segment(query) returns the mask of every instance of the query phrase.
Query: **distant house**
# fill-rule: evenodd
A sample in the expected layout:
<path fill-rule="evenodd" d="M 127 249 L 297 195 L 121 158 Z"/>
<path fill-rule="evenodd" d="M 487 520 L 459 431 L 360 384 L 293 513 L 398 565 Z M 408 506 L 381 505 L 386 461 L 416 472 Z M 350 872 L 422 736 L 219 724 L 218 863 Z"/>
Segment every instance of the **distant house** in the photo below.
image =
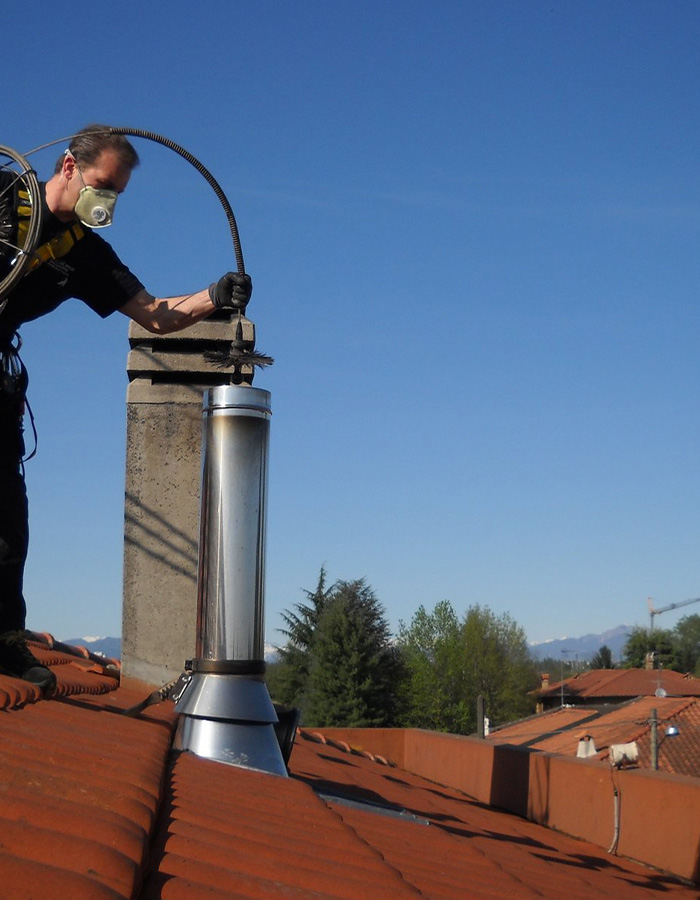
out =
<path fill-rule="evenodd" d="M 664 669 L 598 669 L 580 673 L 563 681 L 551 683 L 548 675 L 542 675 L 542 684 L 536 692 L 539 712 L 558 708 L 565 705 L 584 705 L 619 704 L 638 697 L 700 697 L 700 678 Z"/>
<path fill-rule="evenodd" d="M 652 716 L 657 719 L 657 767 L 662 772 L 700 778 L 700 679 L 672 671 L 631 669 L 627 670 L 594 670 L 551 685 L 545 680 L 539 692 L 541 712 L 526 719 L 494 729 L 487 739 L 497 745 L 507 744 L 548 753 L 606 761 L 610 760 L 610 747 L 634 743 L 636 756 L 633 764 L 639 768 L 652 768 Z M 677 734 L 666 737 L 670 725 Z"/>
<path fill-rule="evenodd" d="M 493 730 L 487 740 L 498 745 L 508 744 L 538 751 L 572 757 L 594 758 L 603 761 L 609 760 L 611 746 L 635 743 L 638 755 L 635 765 L 639 768 L 651 768 L 651 732 L 652 712 L 656 710 L 657 726 L 657 761 L 659 772 L 700 778 L 700 697 L 671 698 L 641 697 L 615 706 L 603 705 L 597 708 L 591 705 L 558 708 Z M 667 730 L 672 725 L 678 734 L 672 737 L 666 737 Z"/>

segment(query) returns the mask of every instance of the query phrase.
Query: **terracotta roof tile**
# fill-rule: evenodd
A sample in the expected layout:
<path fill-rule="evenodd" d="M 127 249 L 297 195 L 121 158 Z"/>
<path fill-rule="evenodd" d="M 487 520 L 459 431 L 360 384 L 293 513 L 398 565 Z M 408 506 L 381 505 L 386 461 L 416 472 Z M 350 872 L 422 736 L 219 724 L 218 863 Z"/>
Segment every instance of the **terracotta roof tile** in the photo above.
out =
<path fill-rule="evenodd" d="M 29 703 L 35 702 L 41 698 L 41 692 L 37 687 L 21 680 L 2 675 L 0 675 L 0 709 L 8 709 L 17 708 Z"/>
<path fill-rule="evenodd" d="M 491 732 L 487 739 L 495 743 L 510 743 L 525 746 L 530 746 L 542 740 L 545 734 L 555 734 L 578 725 L 574 730 L 577 735 L 583 729 L 583 723 L 596 717 L 598 713 L 593 709 L 585 707 L 566 707 L 559 709 L 550 710 L 506 726 L 500 727 Z"/>
<path fill-rule="evenodd" d="M 175 761 L 164 807 L 165 821 L 156 833 L 152 848 L 153 857 L 161 856 L 157 872 L 202 881 L 202 885 L 230 890 L 244 883 L 246 896 L 261 896 L 270 889 L 264 884 L 271 879 L 291 890 L 354 900 L 366 890 L 369 878 L 375 896 L 401 896 L 402 884 L 400 876 L 384 865 L 378 855 L 355 837 L 314 793 L 301 783 L 215 763 L 182 754 Z M 193 811 L 210 819 L 210 826 L 205 832 L 196 827 L 182 827 L 182 817 L 186 823 Z M 237 821 L 245 824 L 231 837 L 231 827 Z M 236 847 L 236 856 L 232 860 L 231 847 Z M 342 866 L 342 879 L 338 878 L 338 866 Z M 148 885 L 143 897 L 149 897 Z"/>
<path fill-rule="evenodd" d="M 28 638 L 30 645 L 34 652 L 38 649 L 43 651 L 52 650 L 56 652 L 56 659 L 60 662 L 64 660 L 66 656 L 90 660 L 103 669 L 112 670 L 118 670 L 122 667 L 119 660 L 106 657 L 92 652 L 85 646 L 68 644 L 58 641 L 49 633 L 28 632 Z"/>
<path fill-rule="evenodd" d="M 357 783 L 363 786 L 362 796 L 372 796 L 374 802 L 411 812 L 420 821 L 411 821 L 330 802 L 332 807 L 358 836 L 378 850 L 386 862 L 402 873 L 403 879 L 429 898 L 454 898 L 468 896 L 472 899 L 544 897 L 565 900 L 584 895 L 596 897 L 613 896 L 621 900 L 639 900 L 641 887 L 654 890 L 661 885 L 650 870 L 609 856 L 603 849 L 557 834 L 527 821 L 487 808 L 456 791 L 402 771 L 399 780 L 378 766 L 355 756 L 350 761 L 338 750 L 315 751 L 311 742 L 301 740 L 295 750 L 294 768 L 309 783 L 316 783 L 321 790 L 349 791 Z M 675 887 L 673 880 L 661 879 L 670 891 Z"/>
<path fill-rule="evenodd" d="M 592 699 L 611 698 L 628 698 L 646 695 L 653 696 L 658 689 L 663 688 L 670 696 L 700 696 L 700 679 L 690 675 L 685 675 L 671 670 L 621 669 L 605 670 L 601 669 L 580 673 L 563 681 L 565 698 Z M 551 683 L 546 689 L 539 689 L 536 693 L 543 698 L 557 698 L 561 693 L 562 682 Z"/>
<path fill-rule="evenodd" d="M 700 777 L 700 700 L 693 700 L 676 710 L 659 705 L 658 712 L 659 719 L 658 734 L 658 758 L 659 770 L 667 773 L 695 777 Z M 651 756 L 651 746 L 650 730 L 648 729 L 638 739 L 640 766 L 649 767 Z M 671 723 L 679 728 L 679 735 L 669 738 L 665 737 L 666 727 Z"/>
<path fill-rule="evenodd" d="M 489 736 L 488 740 L 497 743 L 510 743 L 545 752 L 576 756 L 580 737 L 585 733 L 593 738 L 599 759 L 607 760 L 610 745 L 637 741 L 639 750 L 639 765 L 648 769 L 651 762 L 650 739 L 652 710 L 656 709 L 659 723 L 658 740 L 662 742 L 667 724 L 672 723 L 679 727 L 679 736 L 663 740 L 658 757 L 660 770 L 668 773 L 700 777 L 700 700 L 693 698 L 659 698 L 653 696 L 636 699 L 615 707 L 578 707 L 553 710 L 500 729 Z"/>
<path fill-rule="evenodd" d="M 130 695 L 106 703 L 103 694 L 117 690 L 117 680 L 89 670 L 90 660 L 75 666 L 73 657 L 56 651 L 31 648 L 44 662 L 48 653 L 59 684 L 56 699 L 43 701 L 35 688 L 17 679 L 0 677 L 0 689 L 9 699 L 0 718 L 0 792 L 1 894 L 4 898 L 91 898 L 134 897 L 139 887 L 148 839 L 158 808 L 163 770 L 169 749 L 172 710 L 168 727 L 157 719 L 135 721 L 109 712 Z"/>
<path fill-rule="evenodd" d="M 99 884 L 107 886 L 121 896 L 130 897 L 140 876 L 139 862 L 128 858 L 121 850 L 106 846 L 103 842 L 84 836 L 78 841 L 74 836 L 63 833 L 61 819 L 56 819 L 53 828 L 41 828 L 34 822 L 2 821 L 2 852 L 32 863 L 37 862 L 54 868 L 63 869 L 91 876 Z"/>
<path fill-rule="evenodd" d="M 2 877 L 3 900 L 69 900 L 123 900 L 125 894 L 100 883 L 93 875 L 83 875 L 73 871 L 66 867 L 56 867 L 31 859 L 23 859 L 0 851 L 0 873 Z"/>
<path fill-rule="evenodd" d="M 44 792 L 40 794 L 31 794 L 20 787 L 8 787 L 2 791 L 2 808 L 0 818 L 3 822 L 31 822 L 33 826 L 48 830 L 60 828 L 61 832 L 79 842 L 83 839 L 100 840 L 106 847 L 118 847 L 122 853 L 141 866 L 145 862 L 147 847 L 147 831 L 139 826 L 129 818 L 105 809 L 100 810 L 100 827 L 97 833 L 90 807 L 78 799 L 72 800 L 51 796 Z"/>
<path fill-rule="evenodd" d="M 34 689 L 14 679 L 0 678 L 0 885 L 1 900 L 211 900 L 354 900 L 361 897 L 391 900 L 422 897 L 426 900 L 529 900 L 534 897 L 563 900 L 584 895 L 634 900 L 662 892 L 689 900 L 696 892 L 651 870 L 607 855 L 604 850 L 480 804 L 458 791 L 390 765 L 370 747 L 355 750 L 348 742 L 300 732 L 291 759 L 292 777 L 286 779 L 170 752 L 174 714 L 170 702 L 151 707 L 132 718 L 117 714 L 144 699 L 151 688 L 127 682 L 120 685 L 91 660 L 78 661 L 55 646 L 39 652 L 50 653 L 61 691 L 55 700 L 42 700 Z"/>

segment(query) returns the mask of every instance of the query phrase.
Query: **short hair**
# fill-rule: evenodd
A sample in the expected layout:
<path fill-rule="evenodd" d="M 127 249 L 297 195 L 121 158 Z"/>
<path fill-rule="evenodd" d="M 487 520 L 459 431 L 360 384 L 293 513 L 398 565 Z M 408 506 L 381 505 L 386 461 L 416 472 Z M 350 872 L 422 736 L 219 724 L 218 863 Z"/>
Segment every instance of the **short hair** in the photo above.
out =
<path fill-rule="evenodd" d="M 139 158 L 137 152 L 124 135 L 113 133 L 108 125 L 98 124 L 92 124 L 83 128 L 72 137 L 69 146 L 69 152 L 75 158 L 76 162 L 86 167 L 94 163 L 104 150 L 110 150 L 116 153 L 121 164 L 131 171 L 139 165 Z M 55 173 L 60 173 L 65 155 L 63 153 L 56 162 Z"/>

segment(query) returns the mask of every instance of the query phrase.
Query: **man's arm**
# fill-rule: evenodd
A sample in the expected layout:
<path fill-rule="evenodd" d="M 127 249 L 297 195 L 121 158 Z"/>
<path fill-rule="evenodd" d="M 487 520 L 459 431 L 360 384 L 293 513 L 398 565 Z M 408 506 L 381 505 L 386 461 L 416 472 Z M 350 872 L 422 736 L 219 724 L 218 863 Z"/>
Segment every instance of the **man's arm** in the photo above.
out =
<path fill-rule="evenodd" d="M 144 289 L 140 291 L 118 309 L 119 311 L 131 318 L 150 332 L 157 334 L 167 334 L 182 330 L 207 317 L 216 309 L 235 309 L 244 313 L 252 291 L 251 278 L 246 274 L 229 272 L 207 289 L 188 295 L 166 298 L 156 298 Z"/>
<path fill-rule="evenodd" d="M 186 328 L 210 315 L 216 308 L 206 289 L 190 295 L 166 298 L 156 298 L 143 289 L 118 309 L 121 312 L 149 331 L 156 334 L 169 334 Z"/>

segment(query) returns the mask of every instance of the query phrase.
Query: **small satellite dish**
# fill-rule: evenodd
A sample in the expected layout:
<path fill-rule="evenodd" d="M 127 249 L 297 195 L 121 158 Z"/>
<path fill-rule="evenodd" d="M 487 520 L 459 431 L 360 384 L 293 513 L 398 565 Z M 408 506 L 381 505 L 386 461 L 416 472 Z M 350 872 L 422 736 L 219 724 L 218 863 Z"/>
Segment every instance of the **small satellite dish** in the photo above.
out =
<path fill-rule="evenodd" d="M 668 695 L 667 694 L 666 690 L 660 687 L 655 691 L 655 696 L 658 698 L 664 698 Z"/>

